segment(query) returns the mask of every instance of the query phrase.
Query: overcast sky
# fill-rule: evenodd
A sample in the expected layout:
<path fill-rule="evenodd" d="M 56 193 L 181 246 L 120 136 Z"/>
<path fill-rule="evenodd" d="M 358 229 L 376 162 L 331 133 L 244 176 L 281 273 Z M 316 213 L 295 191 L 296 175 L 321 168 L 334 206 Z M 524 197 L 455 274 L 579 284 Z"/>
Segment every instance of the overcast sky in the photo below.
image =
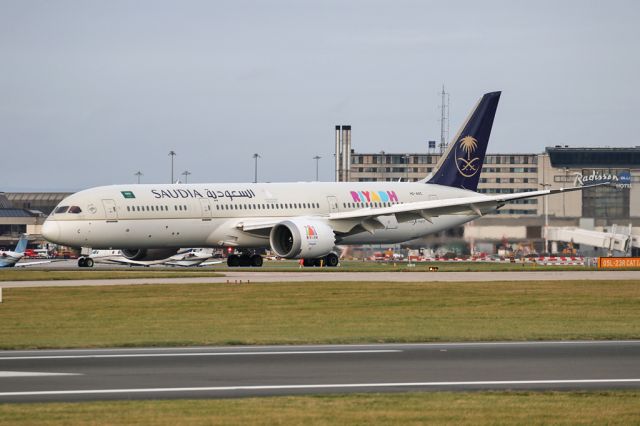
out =
<path fill-rule="evenodd" d="M 355 152 L 426 152 L 426 140 L 439 139 L 439 92 L 443 83 L 450 94 L 450 116 L 452 136 L 477 99 L 487 91 L 503 90 L 489 148 L 490 152 L 542 152 L 545 146 L 560 144 L 574 146 L 640 146 L 640 1 L 371 1 L 280 1 L 139 1 L 60 1 L 0 0 L 0 163 L 3 180 L 0 191 L 77 190 L 98 185 L 136 182 L 135 171 L 142 171 L 144 184 L 170 181 L 170 150 L 176 150 L 175 172 L 191 171 L 189 182 L 245 182 L 253 180 L 253 153 L 258 152 L 260 181 L 314 180 L 316 155 L 320 155 L 320 180 L 333 179 L 334 125 L 351 124 Z"/>

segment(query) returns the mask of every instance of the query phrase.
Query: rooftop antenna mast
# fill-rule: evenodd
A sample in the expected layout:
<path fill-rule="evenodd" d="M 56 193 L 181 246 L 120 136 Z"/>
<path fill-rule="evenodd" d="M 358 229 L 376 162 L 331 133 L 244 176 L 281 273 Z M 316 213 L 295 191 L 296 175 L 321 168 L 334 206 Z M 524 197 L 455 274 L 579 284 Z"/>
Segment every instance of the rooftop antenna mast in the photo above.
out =
<path fill-rule="evenodd" d="M 441 120 L 440 118 L 441 129 L 440 144 L 439 146 L 441 155 L 445 151 L 449 138 L 449 93 L 445 92 L 445 88 L 443 83 L 441 95 L 442 96 L 440 108 L 441 106 Z"/>

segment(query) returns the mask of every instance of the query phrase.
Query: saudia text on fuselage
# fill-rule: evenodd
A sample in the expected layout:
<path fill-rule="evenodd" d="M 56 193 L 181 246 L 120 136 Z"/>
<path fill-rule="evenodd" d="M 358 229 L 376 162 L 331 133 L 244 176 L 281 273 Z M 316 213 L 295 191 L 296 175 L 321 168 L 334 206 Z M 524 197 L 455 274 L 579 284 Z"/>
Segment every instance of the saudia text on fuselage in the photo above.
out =
<path fill-rule="evenodd" d="M 173 198 L 171 199 L 186 198 L 213 198 L 211 199 L 225 198 L 231 201 L 236 198 L 246 198 L 251 199 L 257 196 L 256 195 L 253 190 L 249 189 L 241 190 L 213 190 L 205 189 L 201 192 L 196 189 L 152 189 L 151 192 L 156 199 Z"/>

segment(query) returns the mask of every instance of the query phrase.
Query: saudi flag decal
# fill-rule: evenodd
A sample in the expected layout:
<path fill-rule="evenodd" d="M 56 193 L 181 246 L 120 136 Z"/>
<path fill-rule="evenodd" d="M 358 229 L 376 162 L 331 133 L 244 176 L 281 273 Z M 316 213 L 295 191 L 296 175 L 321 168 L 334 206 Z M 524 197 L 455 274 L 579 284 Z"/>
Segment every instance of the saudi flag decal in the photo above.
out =
<path fill-rule="evenodd" d="M 131 199 L 136 198 L 133 192 L 131 191 L 121 191 L 121 193 L 125 199 Z"/>

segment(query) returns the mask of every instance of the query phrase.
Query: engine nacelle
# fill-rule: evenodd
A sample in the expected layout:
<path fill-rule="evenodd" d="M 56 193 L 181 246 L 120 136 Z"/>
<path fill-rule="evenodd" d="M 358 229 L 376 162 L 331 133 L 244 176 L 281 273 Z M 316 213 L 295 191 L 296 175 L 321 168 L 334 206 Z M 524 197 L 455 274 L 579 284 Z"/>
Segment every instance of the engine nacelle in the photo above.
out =
<path fill-rule="evenodd" d="M 130 260 L 143 261 L 149 261 L 160 260 L 168 258 L 176 254 L 179 251 L 176 249 L 122 249 L 121 252 L 123 256 Z"/>
<path fill-rule="evenodd" d="M 270 235 L 270 245 L 272 250 L 280 257 L 289 259 L 298 258 L 306 258 L 310 259 L 325 256 L 331 252 L 335 244 L 335 235 L 333 229 L 325 223 L 315 220 L 306 220 L 302 217 L 281 222 L 272 228 Z"/>

